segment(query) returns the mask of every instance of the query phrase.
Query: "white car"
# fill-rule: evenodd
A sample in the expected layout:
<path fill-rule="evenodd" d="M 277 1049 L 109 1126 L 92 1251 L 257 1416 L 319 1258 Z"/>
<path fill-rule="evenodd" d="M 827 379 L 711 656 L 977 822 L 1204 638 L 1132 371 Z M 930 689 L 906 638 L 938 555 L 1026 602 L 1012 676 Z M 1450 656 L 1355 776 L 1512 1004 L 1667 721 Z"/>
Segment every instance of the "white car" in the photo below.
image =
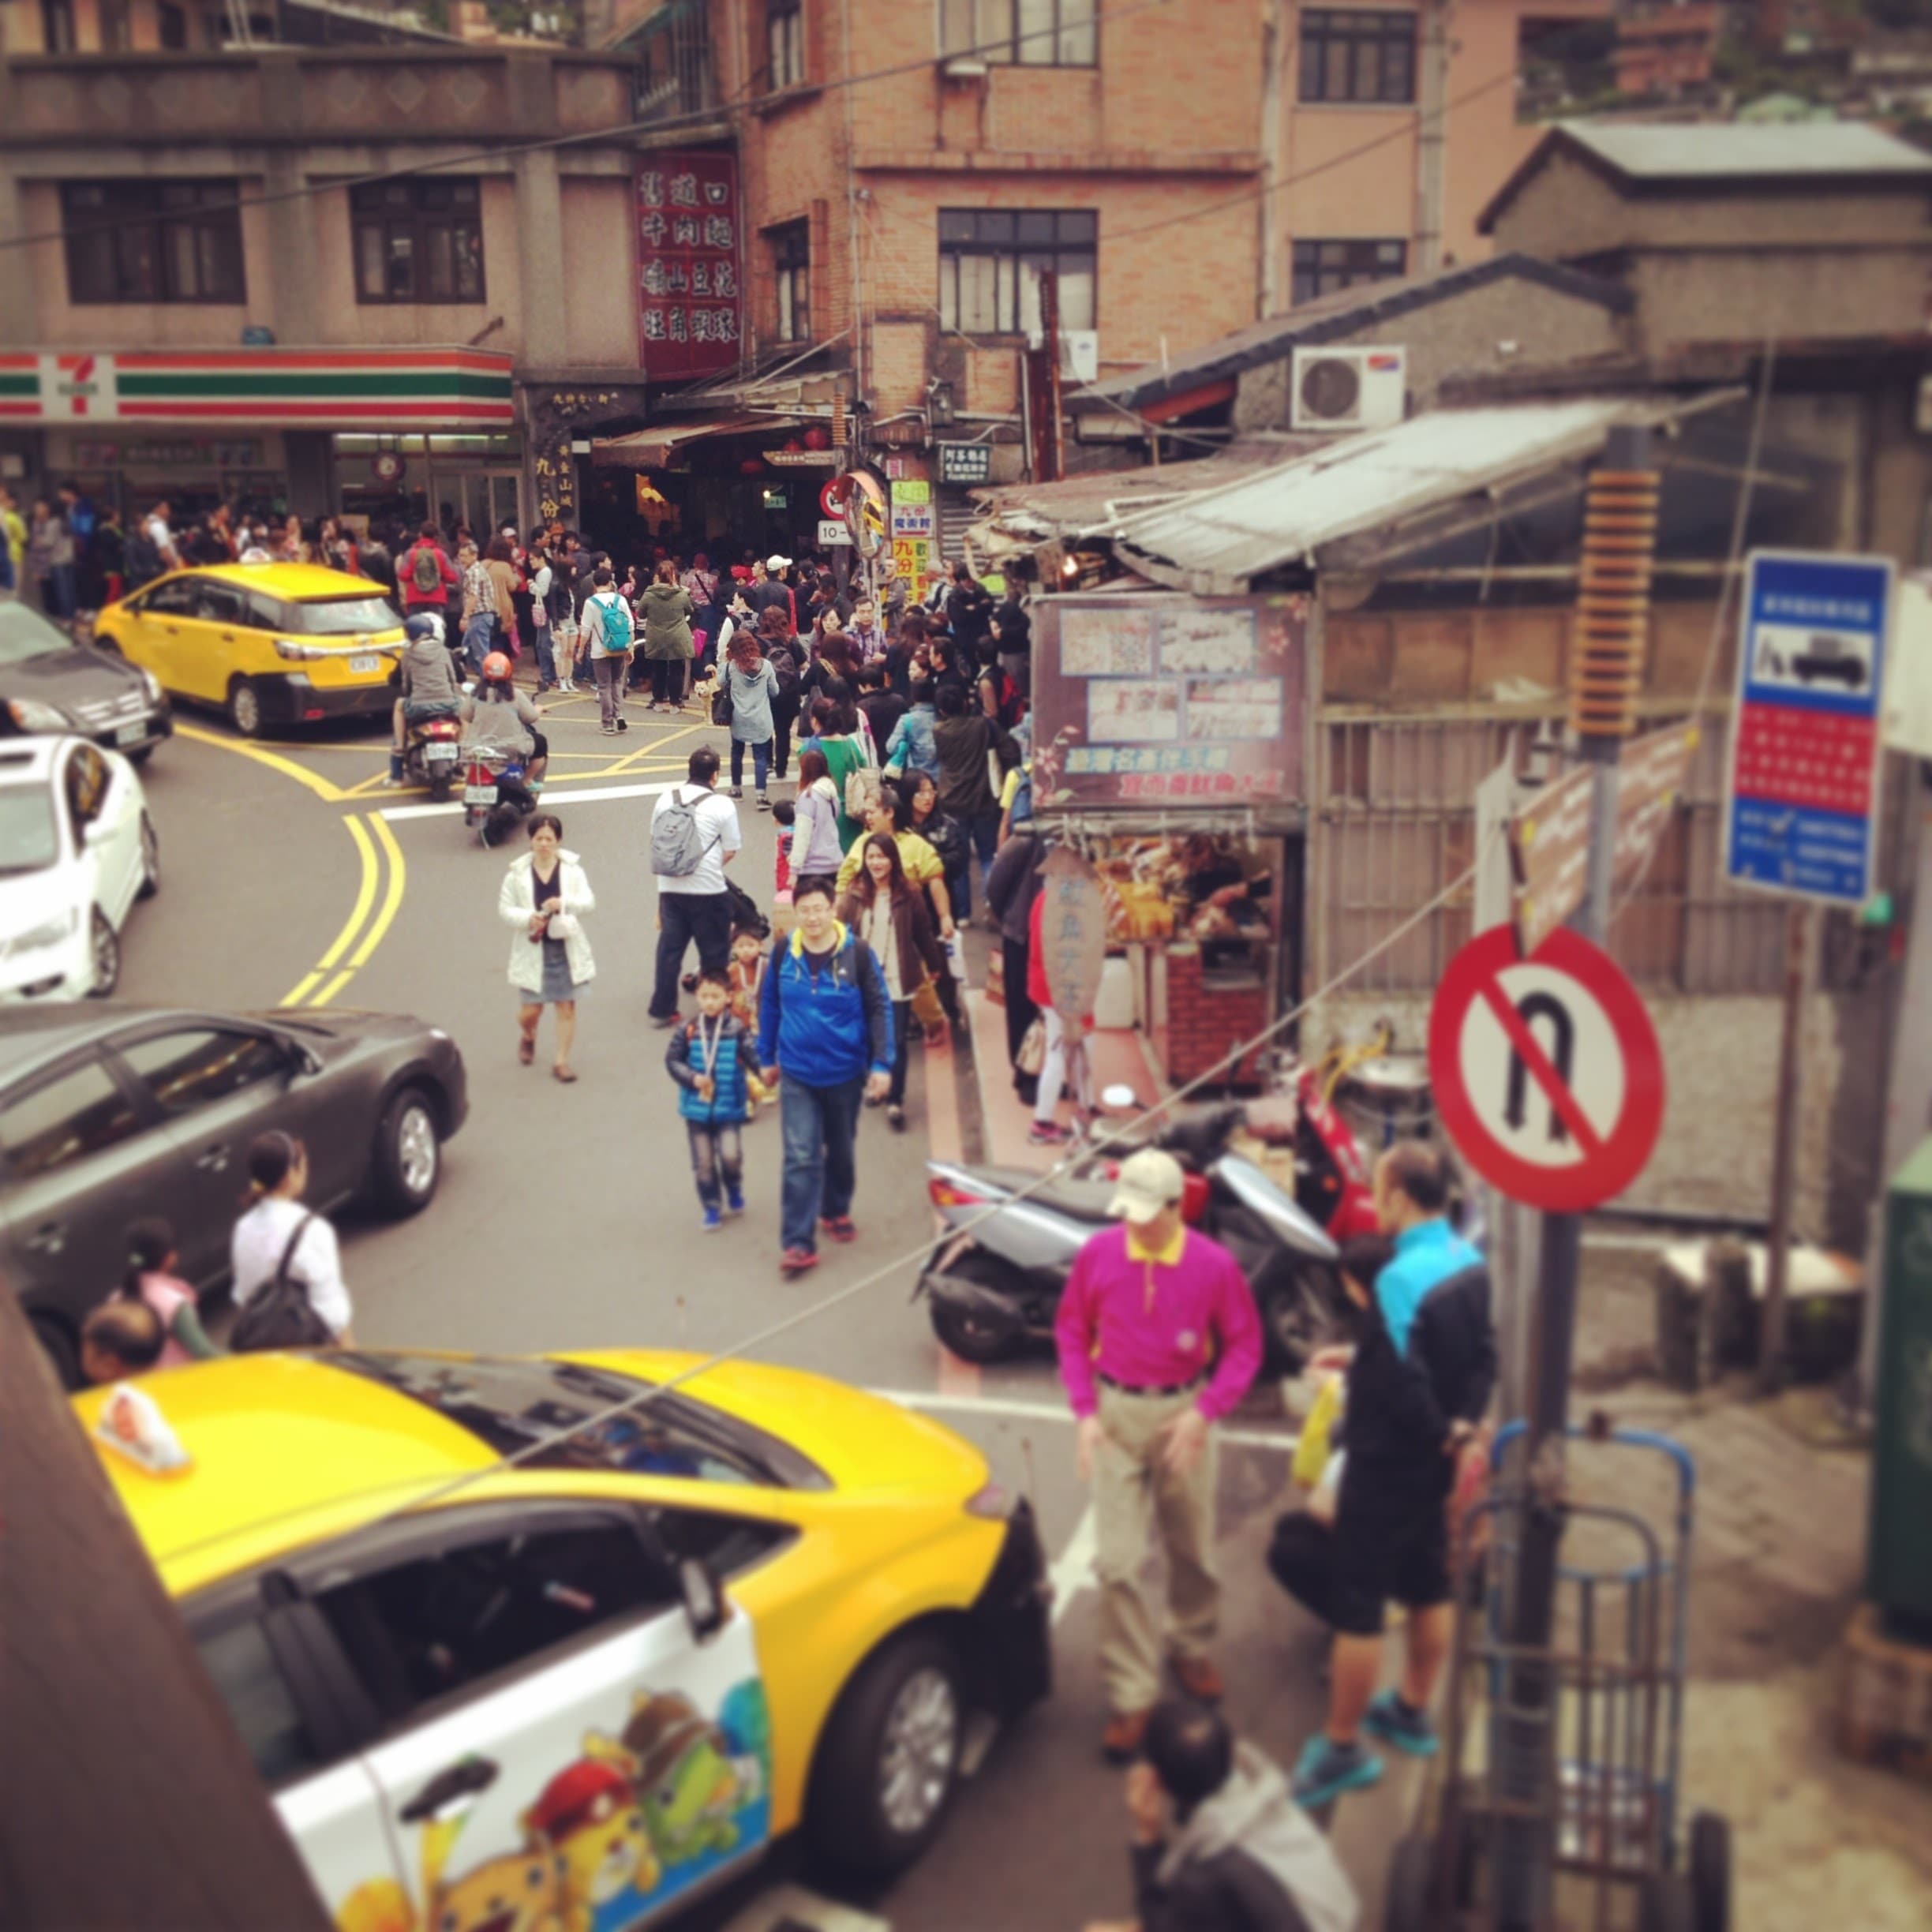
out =
<path fill-rule="evenodd" d="M 48 736 L 0 739 L 0 1001 L 109 995 L 114 992 L 121 972 L 121 933 L 135 900 L 152 895 L 159 883 L 159 848 L 140 780 L 127 758 L 78 737 Z"/>

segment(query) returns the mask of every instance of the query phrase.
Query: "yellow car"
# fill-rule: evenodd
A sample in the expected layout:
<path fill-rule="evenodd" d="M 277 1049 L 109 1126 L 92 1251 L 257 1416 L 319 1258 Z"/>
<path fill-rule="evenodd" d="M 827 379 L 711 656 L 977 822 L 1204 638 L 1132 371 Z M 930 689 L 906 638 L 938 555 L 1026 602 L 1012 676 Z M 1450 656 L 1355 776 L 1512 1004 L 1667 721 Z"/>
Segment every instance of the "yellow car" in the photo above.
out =
<path fill-rule="evenodd" d="M 969 1710 L 1014 1714 L 1049 1689 L 1048 1585 L 1029 1507 L 995 1489 L 983 1455 L 944 1427 L 826 1379 L 759 1365 L 726 1364 L 639 1408 L 619 1408 L 696 1358 L 640 1353 L 515 1359 L 360 1351 L 227 1357 L 141 1379 L 191 1460 L 175 1473 L 155 1474 L 114 1443 L 127 1404 L 98 1389 L 75 1403 L 341 1932 L 601 1932 L 657 1923 L 693 1892 L 801 1824 L 815 1853 L 852 1872 L 887 1873 L 915 1859 L 938 1831 L 953 1794 Z"/>
<path fill-rule="evenodd" d="M 211 565 L 168 574 L 99 612 L 94 640 L 150 672 L 171 695 L 223 708 L 238 731 L 253 736 L 265 724 L 286 726 L 351 714 L 389 714 L 397 657 L 405 642 L 401 619 L 381 586 L 364 578 L 305 564 Z"/>

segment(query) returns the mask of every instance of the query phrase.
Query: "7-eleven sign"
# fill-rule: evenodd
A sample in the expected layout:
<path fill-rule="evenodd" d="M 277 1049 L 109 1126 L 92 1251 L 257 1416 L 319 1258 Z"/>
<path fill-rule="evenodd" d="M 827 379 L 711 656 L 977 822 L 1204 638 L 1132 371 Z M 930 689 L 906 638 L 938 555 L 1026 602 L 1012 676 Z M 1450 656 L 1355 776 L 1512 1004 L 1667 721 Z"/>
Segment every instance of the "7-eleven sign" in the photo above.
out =
<path fill-rule="evenodd" d="M 43 416 L 50 421 L 111 420 L 119 415 L 114 358 L 110 355 L 75 352 L 43 354 L 39 358 L 39 387 Z"/>

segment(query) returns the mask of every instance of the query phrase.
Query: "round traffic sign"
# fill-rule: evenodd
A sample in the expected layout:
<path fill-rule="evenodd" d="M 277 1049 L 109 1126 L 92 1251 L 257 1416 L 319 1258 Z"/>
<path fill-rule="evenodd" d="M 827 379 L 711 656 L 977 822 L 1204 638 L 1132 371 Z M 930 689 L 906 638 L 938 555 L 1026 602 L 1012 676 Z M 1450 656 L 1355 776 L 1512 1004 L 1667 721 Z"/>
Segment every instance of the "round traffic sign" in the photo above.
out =
<path fill-rule="evenodd" d="M 818 496 L 822 515 L 827 519 L 843 516 L 845 481 L 843 476 L 835 476 L 828 478 L 822 485 Z"/>
<path fill-rule="evenodd" d="M 1428 1061 L 1437 1108 L 1449 1136 L 1474 1169 L 1507 1196 L 1550 1212 L 1581 1212 L 1620 1193 L 1641 1173 L 1660 1133 L 1666 1094 L 1661 1054 L 1651 1019 L 1634 986 L 1604 952 L 1567 928 L 1552 933 L 1526 958 L 1519 954 L 1513 928 L 1505 924 L 1477 936 L 1455 957 L 1438 987 L 1430 1015 Z"/>

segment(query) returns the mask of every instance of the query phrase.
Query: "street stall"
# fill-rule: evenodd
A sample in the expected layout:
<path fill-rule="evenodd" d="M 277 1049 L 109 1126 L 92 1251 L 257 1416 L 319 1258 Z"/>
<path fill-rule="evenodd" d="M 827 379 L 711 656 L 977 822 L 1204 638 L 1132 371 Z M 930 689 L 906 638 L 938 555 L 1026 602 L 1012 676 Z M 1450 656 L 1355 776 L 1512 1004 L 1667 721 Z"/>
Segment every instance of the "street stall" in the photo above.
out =
<path fill-rule="evenodd" d="M 1056 596 L 1035 607 L 1033 782 L 1036 813 L 1091 858 L 1108 894 L 1110 957 L 1100 990 L 1102 1024 L 1138 1025 L 1170 1080 L 1191 1080 L 1268 1024 L 1297 988 L 1307 740 L 1307 597 L 1298 594 L 1213 598 L 1152 593 Z M 1264 1056 L 1256 1051 L 1227 1073 L 1226 1085 L 1258 1085 Z"/>

